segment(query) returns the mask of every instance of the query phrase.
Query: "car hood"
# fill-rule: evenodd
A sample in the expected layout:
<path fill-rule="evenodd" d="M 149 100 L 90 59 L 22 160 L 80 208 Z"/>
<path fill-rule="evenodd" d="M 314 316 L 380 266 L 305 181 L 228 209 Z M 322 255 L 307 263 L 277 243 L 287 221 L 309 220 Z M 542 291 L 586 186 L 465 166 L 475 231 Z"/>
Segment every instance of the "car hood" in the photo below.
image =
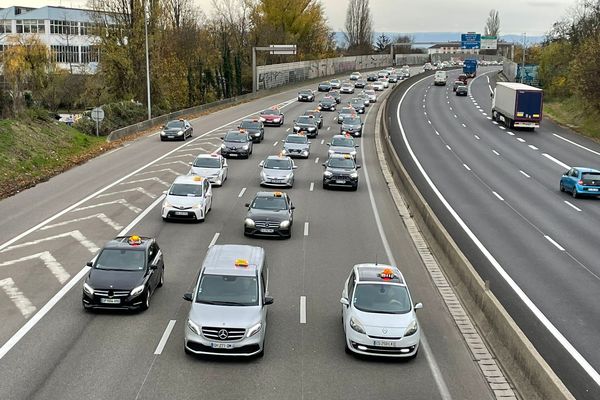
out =
<path fill-rule="evenodd" d="M 273 177 L 286 177 L 291 173 L 294 171 L 290 170 L 285 170 L 275 169 L 263 168 L 262 171 L 266 176 Z"/>
<path fill-rule="evenodd" d="M 190 319 L 200 326 L 221 327 L 243 328 L 246 329 L 261 321 L 261 306 L 225 306 L 205 304 L 194 302 L 191 307 L 189 315 Z"/>
<path fill-rule="evenodd" d="M 176 134 L 180 132 L 184 131 L 184 128 L 170 128 L 166 129 L 163 129 L 163 132 L 166 134 Z"/>
<path fill-rule="evenodd" d="M 262 130 L 259 128 L 242 128 L 249 133 L 253 134 L 254 133 L 258 133 Z"/>
<path fill-rule="evenodd" d="M 414 310 L 404 314 L 390 314 L 368 313 L 355 309 L 352 311 L 363 325 L 366 331 L 367 335 L 371 336 L 388 337 L 403 337 L 407 327 L 415 319 Z"/>
<path fill-rule="evenodd" d="M 262 210 L 254 209 L 250 209 L 248 212 L 247 217 L 252 219 L 264 221 L 269 221 L 280 222 L 289 219 L 289 215 L 287 210 L 275 211 Z"/>
<path fill-rule="evenodd" d="M 105 289 L 130 290 L 142 284 L 144 280 L 145 274 L 145 270 L 133 271 L 122 271 L 104 270 L 93 268 L 88 275 L 87 283 L 94 289 Z"/>
<path fill-rule="evenodd" d="M 191 173 L 195 175 L 204 176 L 208 177 L 209 176 L 217 176 L 220 172 L 220 168 L 216 168 L 196 167 L 192 166 L 190 172 Z"/>
<path fill-rule="evenodd" d="M 326 170 L 336 175 L 349 175 L 355 172 L 357 171 L 355 169 L 351 169 L 335 168 L 328 167 Z"/>
<path fill-rule="evenodd" d="M 224 142 L 224 143 L 227 148 L 236 149 L 240 148 L 248 144 L 249 143 L 243 142 Z"/>
<path fill-rule="evenodd" d="M 281 119 L 282 116 L 280 115 L 262 115 L 261 117 L 268 121 L 276 119 Z"/>
<path fill-rule="evenodd" d="M 306 143 L 307 144 L 301 143 L 286 143 L 288 142 L 284 143 L 284 149 L 291 149 L 300 150 L 309 149 L 310 145 Z"/>
<path fill-rule="evenodd" d="M 203 197 L 197 196 L 199 197 L 191 196 L 180 196 L 166 195 L 165 201 L 177 208 L 191 207 L 198 204 L 202 204 Z"/>
<path fill-rule="evenodd" d="M 315 129 L 317 128 L 316 125 L 312 124 L 304 123 L 295 123 L 294 126 L 294 128 L 315 128 Z"/>

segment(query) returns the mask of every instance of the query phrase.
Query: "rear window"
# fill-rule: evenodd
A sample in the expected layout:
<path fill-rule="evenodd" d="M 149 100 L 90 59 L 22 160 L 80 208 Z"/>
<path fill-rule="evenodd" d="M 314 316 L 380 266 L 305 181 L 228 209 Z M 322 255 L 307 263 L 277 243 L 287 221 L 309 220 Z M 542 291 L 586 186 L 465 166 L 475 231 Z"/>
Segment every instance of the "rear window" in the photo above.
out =
<path fill-rule="evenodd" d="M 600 186 L 600 173 L 594 172 L 586 172 L 582 173 L 582 179 L 584 183 L 584 184 Z"/>

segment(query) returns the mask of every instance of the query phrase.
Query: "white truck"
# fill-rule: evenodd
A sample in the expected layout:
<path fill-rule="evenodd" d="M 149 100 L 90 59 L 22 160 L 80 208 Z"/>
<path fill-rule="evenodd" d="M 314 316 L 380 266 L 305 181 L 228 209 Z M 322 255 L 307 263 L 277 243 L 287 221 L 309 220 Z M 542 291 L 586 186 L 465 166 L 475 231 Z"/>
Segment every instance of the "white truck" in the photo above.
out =
<path fill-rule="evenodd" d="M 435 72 L 434 81 L 434 85 L 439 86 L 437 85 L 445 86 L 446 84 L 447 79 L 447 75 L 446 71 L 437 71 Z"/>
<path fill-rule="evenodd" d="M 543 101 L 543 90 L 535 87 L 519 83 L 509 82 L 497 82 L 493 95 L 491 114 L 494 121 L 502 122 L 507 128 L 527 128 L 531 130 L 538 128 L 542 119 Z"/>

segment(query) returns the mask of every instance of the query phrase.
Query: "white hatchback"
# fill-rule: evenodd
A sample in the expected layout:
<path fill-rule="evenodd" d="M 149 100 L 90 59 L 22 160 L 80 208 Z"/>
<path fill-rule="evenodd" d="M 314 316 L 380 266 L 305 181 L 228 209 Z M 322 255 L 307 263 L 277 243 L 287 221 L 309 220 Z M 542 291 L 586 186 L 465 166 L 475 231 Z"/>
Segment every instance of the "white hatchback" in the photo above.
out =
<path fill-rule="evenodd" d="M 212 190 L 211 185 L 208 179 L 197 175 L 183 175 L 177 177 L 167 192 L 165 192 L 166 196 L 163 202 L 161 210 L 161 215 L 164 220 L 174 219 L 196 221 L 204 221 L 207 213 L 211 210 L 212 204 Z"/>
<path fill-rule="evenodd" d="M 218 154 L 199 154 L 194 161 L 195 162 L 190 163 L 191 168 L 188 175 L 199 175 L 209 180 L 214 185 L 221 186 L 227 178 L 228 172 L 228 167 L 227 160 L 222 156 Z"/>

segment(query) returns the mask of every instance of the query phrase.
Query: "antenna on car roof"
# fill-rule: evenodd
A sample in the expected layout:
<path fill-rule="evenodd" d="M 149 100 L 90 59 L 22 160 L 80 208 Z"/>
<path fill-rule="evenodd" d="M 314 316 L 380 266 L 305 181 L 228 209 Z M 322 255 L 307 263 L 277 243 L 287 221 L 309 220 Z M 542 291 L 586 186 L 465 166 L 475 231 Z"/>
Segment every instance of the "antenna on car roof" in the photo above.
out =
<path fill-rule="evenodd" d="M 376 252 L 375 260 L 375 264 L 377 267 L 378 263 L 378 259 L 377 254 Z"/>

